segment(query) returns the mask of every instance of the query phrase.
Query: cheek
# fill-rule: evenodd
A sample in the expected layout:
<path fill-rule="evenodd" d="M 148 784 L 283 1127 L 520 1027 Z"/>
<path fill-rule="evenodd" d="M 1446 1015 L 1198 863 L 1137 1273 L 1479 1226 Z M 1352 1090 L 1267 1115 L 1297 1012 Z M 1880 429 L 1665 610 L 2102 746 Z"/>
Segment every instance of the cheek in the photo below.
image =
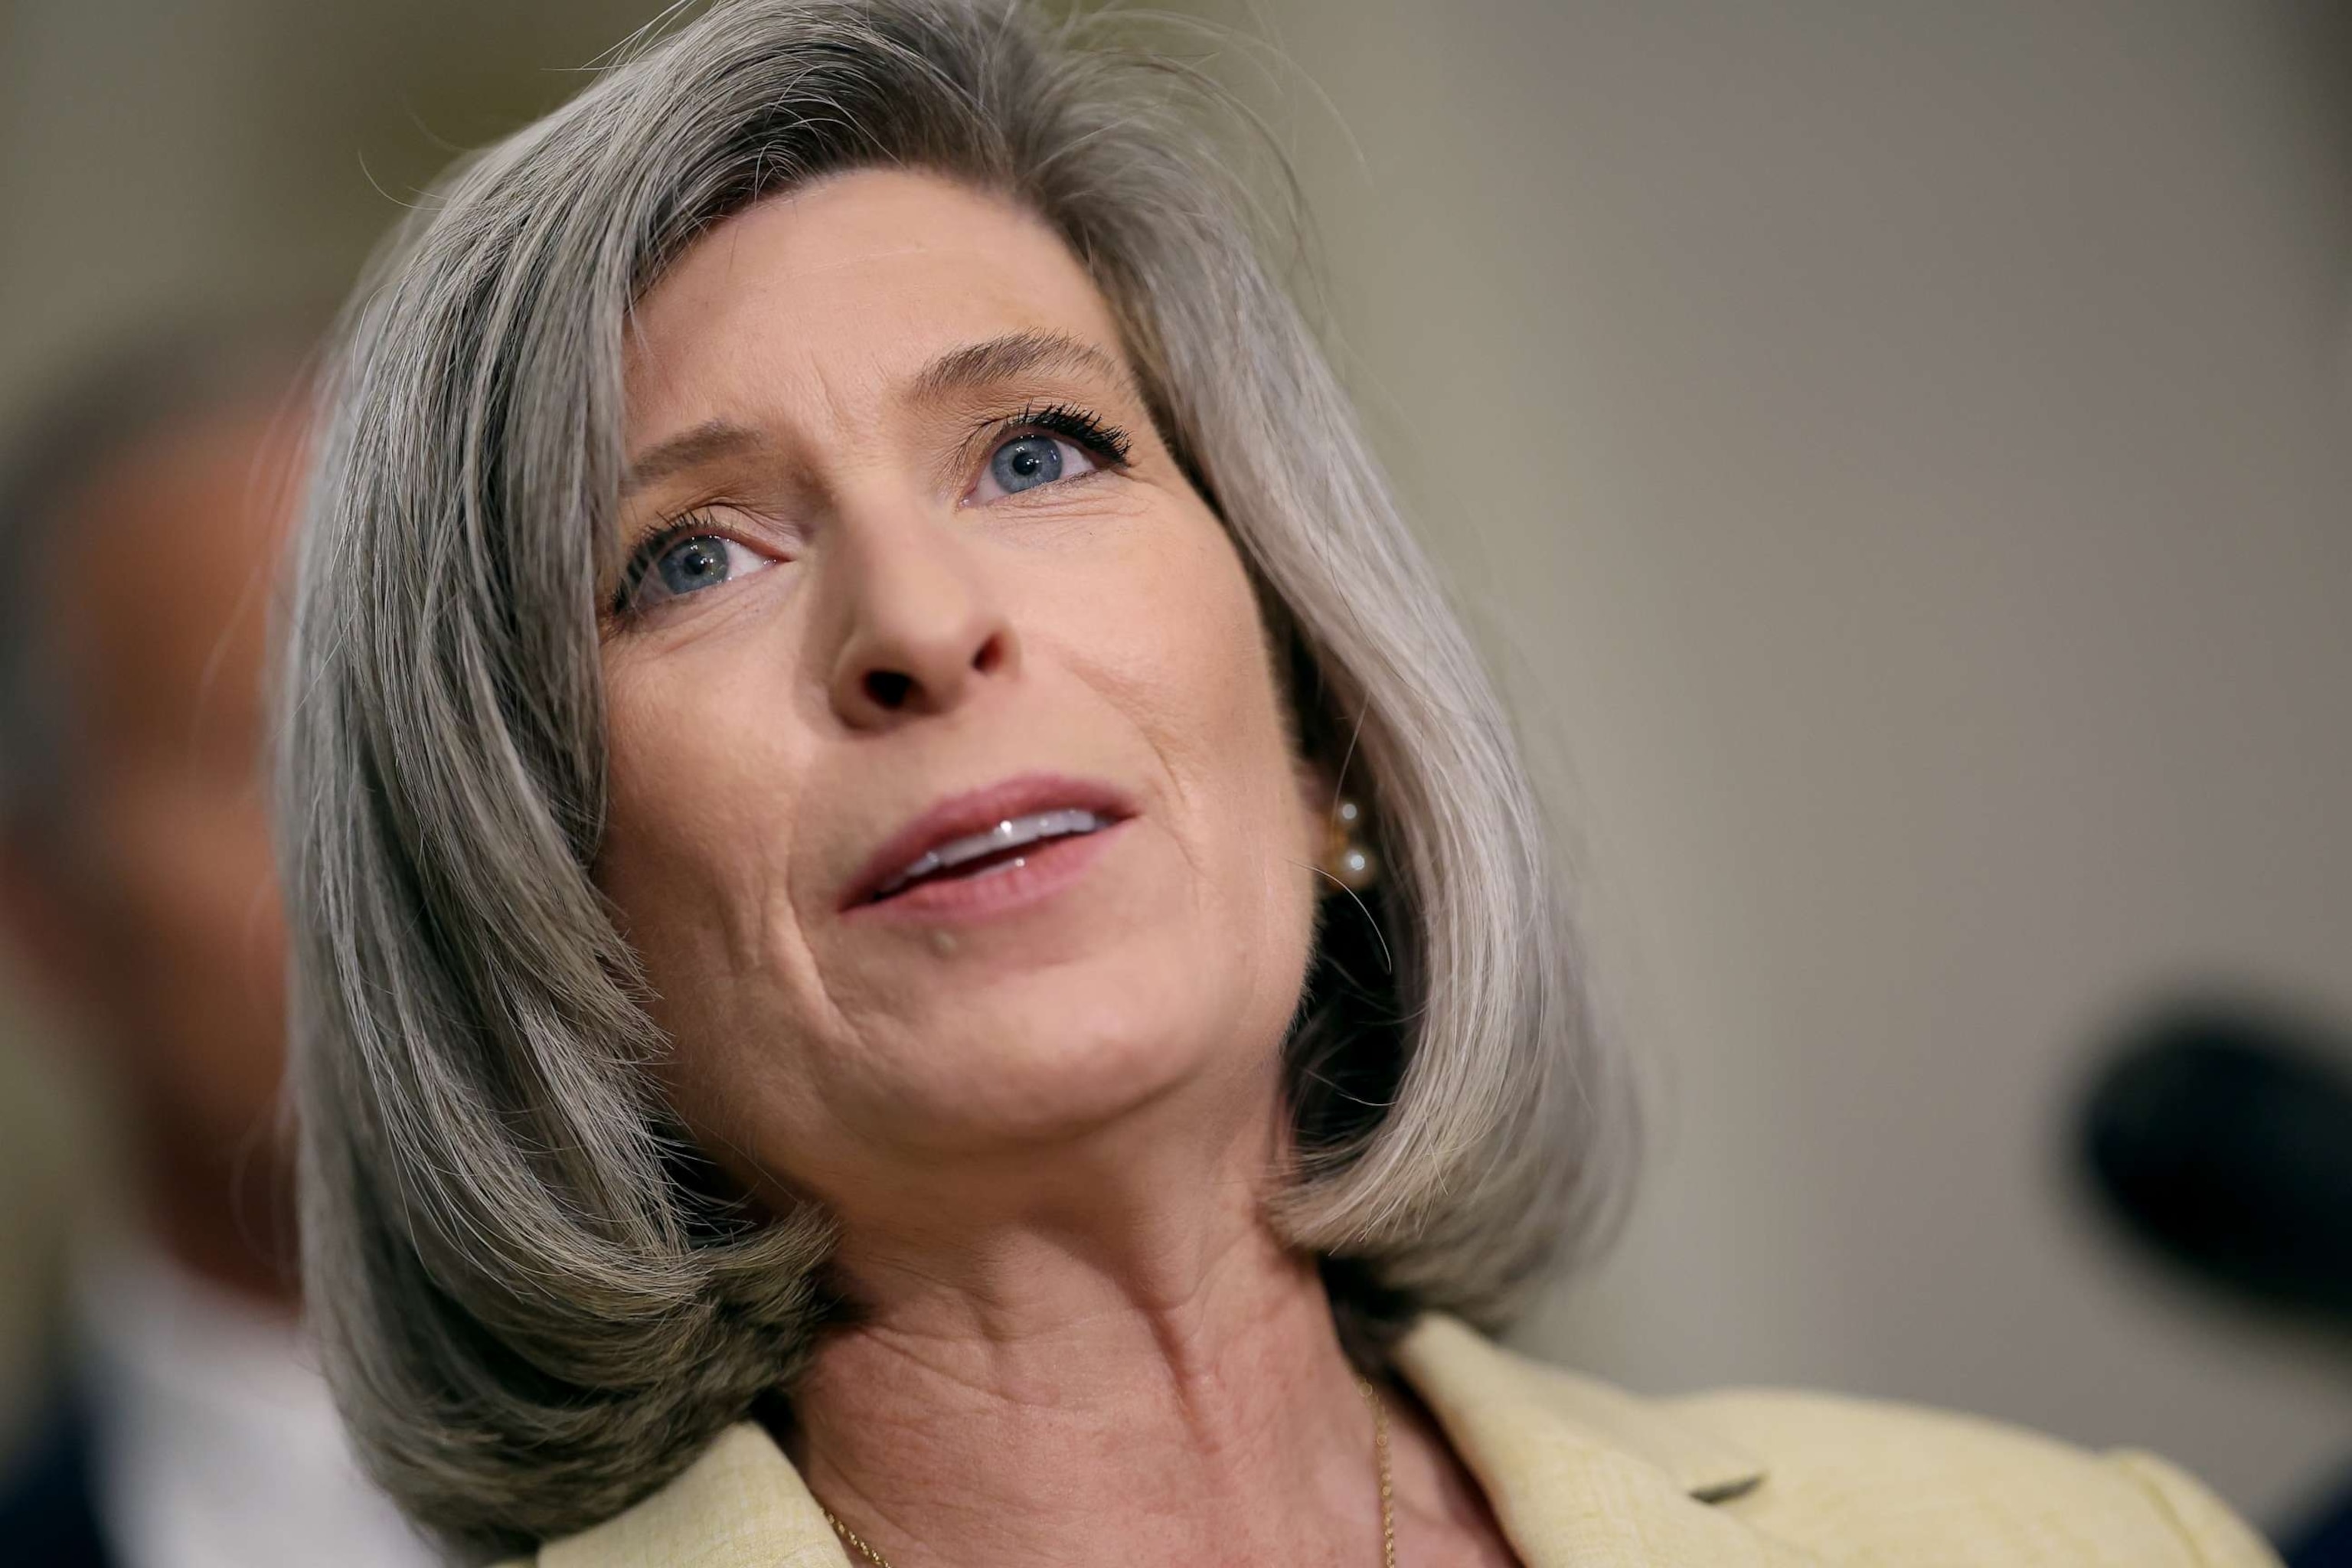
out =
<path fill-rule="evenodd" d="M 803 951 L 789 911 L 786 851 L 799 807 L 795 784 L 807 768 L 793 726 L 752 721 L 752 716 L 777 700 L 773 681 L 749 681 L 720 660 L 675 651 L 656 668 L 611 660 L 607 665 L 608 805 L 606 831 L 594 874 L 646 970 L 654 1019 L 678 1045 L 680 1065 L 691 1068 L 706 1053 L 706 1042 L 727 1036 L 718 999 L 742 998 L 745 985 L 772 985 Z"/>
<path fill-rule="evenodd" d="M 1285 1009 L 1293 1002 L 1311 931 L 1315 881 L 1296 760 L 1285 726 L 1275 665 L 1244 569 L 1222 526 L 1204 514 L 1201 525 L 1139 580 L 1150 585 L 1138 597 L 1110 596 L 1093 630 L 1098 648 L 1119 650 L 1116 662 L 1104 658 L 1104 678 L 1120 685 L 1119 699 L 1144 729 L 1171 781 L 1177 830 L 1202 900 L 1208 930 L 1227 936 L 1241 971 L 1255 973 Z"/>

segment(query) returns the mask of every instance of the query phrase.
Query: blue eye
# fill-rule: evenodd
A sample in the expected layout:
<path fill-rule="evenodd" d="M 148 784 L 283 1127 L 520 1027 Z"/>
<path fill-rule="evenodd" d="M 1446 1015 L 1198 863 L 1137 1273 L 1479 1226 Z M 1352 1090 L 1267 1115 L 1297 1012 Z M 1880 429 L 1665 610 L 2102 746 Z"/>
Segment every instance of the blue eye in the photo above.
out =
<path fill-rule="evenodd" d="M 1123 471 L 1128 468 L 1129 447 L 1126 434 L 1086 410 L 1066 404 L 1033 405 L 998 426 L 998 439 L 964 501 L 985 503 L 1108 469 Z"/>
<path fill-rule="evenodd" d="M 1026 433 L 1007 439 L 993 450 L 971 498 L 979 501 L 992 500 L 1096 471 L 1100 465 L 1084 447 L 1066 438 L 1048 434 Z"/>
<path fill-rule="evenodd" d="M 1003 492 L 1011 493 L 1052 482 L 1061 478 L 1065 468 L 1060 442 L 1046 436 L 1027 436 L 1007 442 L 997 449 L 991 459 L 991 472 Z"/>
<path fill-rule="evenodd" d="M 655 605 L 719 586 L 773 564 L 768 557 L 738 542 L 716 533 L 695 533 L 650 543 L 627 571 L 617 607 L 641 611 Z"/>
<path fill-rule="evenodd" d="M 730 565 L 724 540 L 703 535 L 680 541 L 666 551 L 654 564 L 664 591 L 672 595 L 684 595 L 727 581 Z"/>

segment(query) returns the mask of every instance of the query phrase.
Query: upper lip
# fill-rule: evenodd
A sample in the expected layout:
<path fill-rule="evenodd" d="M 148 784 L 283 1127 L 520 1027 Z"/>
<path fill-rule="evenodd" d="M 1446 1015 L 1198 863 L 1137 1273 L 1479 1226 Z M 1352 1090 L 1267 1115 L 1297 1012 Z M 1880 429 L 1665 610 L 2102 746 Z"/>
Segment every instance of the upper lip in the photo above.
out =
<path fill-rule="evenodd" d="M 966 836 L 985 831 L 999 822 L 1034 812 L 1067 806 L 1089 811 L 1109 821 L 1135 816 L 1135 808 L 1125 793 L 1102 781 L 1051 773 L 1030 773 L 939 800 L 887 837 L 845 886 L 838 906 L 845 910 L 867 901 L 903 868 L 932 848 Z"/>

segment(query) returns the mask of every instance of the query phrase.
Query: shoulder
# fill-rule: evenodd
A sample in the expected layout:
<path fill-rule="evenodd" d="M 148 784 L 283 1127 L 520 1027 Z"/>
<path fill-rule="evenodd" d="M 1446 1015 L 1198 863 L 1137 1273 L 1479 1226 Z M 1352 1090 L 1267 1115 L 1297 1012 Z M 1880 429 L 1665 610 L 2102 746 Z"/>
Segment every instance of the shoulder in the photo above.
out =
<path fill-rule="evenodd" d="M 1558 1562 L 1580 1561 L 1619 1544 L 1639 1544 L 1660 1562 L 1980 1568 L 2278 1568 L 2273 1550 L 2200 1482 L 2159 1458 L 2133 1450 L 2100 1455 L 1995 1421 L 1906 1405 L 1788 1390 L 1738 1389 L 1652 1399 L 1501 1349 L 1453 1321 L 1423 1321 L 1401 1346 L 1399 1362 L 1517 1536 L 1561 1542 Z M 1620 1518 L 1622 1539 L 1590 1522 L 1598 1510 Z"/>
<path fill-rule="evenodd" d="M 1762 1531 L 1841 1549 L 1837 1561 L 1900 1562 L 1924 1568 L 1944 1563 L 2179 1564 L 2181 1568 L 2275 1568 L 2272 1548 L 2200 1481 L 2155 1455 L 2137 1450 L 2094 1453 L 2033 1432 L 1970 1415 L 1912 1405 L 1793 1390 L 1723 1390 L 1660 1403 L 1673 1415 L 1757 1454 L 1765 1474 L 1757 1487 L 1719 1505 Z"/>

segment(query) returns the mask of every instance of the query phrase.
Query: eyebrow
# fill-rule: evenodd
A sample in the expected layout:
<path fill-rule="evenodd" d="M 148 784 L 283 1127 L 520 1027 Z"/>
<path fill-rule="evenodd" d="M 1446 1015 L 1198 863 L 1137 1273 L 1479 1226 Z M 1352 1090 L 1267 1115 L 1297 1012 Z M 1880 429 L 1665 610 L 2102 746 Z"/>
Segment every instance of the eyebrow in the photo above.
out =
<path fill-rule="evenodd" d="M 756 449 L 765 443 L 758 432 L 747 426 L 716 418 L 695 426 L 679 435 L 656 444 L 631 463 L 620 489 L 624 498 L 672 475 L 717 459 Z"/>
<path fill-rule="evenodd" d="M 931 397 L 973 389 L 1040 371 L 1102 376 L 1124 391 L 1133 391 L 1132 379 L 1121 363 L 1092 344 L 1059 332 L 1032 331 L 1012 333 L 952 350 L 934 359 L 914 380 L 917 395 Z"/>
<path fill-rule="evenodd" d="M 916 398 L 932 400 L 1042 372 L 1099 376 L 1129 395 L 1136 393 L 1134 379 L 1123 364 L 1104 351 L 1077 338 L 1053 331 L 1026 330 L 950 350 L 930 361 L 911 381 Z M 757 429 L 723 419 L 712 419 L 654 446 L 630 464 L 620 489 L 623 498 L 669 477 L 701 465 L 760 449 L 767 442 Z"/>

